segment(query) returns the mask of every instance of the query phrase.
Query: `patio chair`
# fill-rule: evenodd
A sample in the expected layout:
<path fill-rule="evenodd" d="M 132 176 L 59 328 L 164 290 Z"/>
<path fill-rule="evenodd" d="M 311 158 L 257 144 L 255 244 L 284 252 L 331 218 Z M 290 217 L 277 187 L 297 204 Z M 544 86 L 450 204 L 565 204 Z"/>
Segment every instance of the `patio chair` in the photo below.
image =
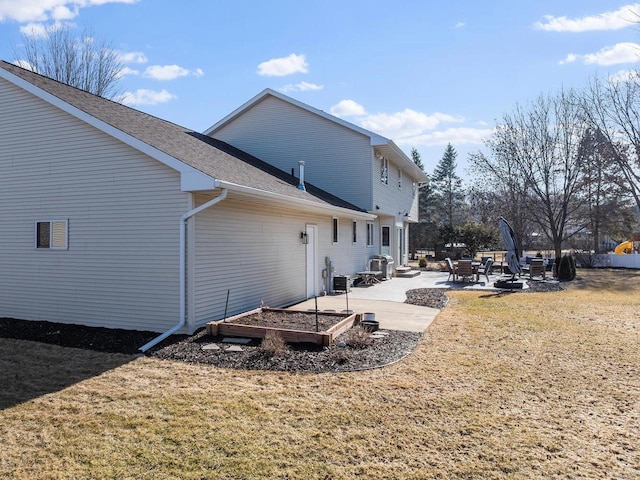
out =
<path fill-rule="evenodd" d="M 489 276 L 492 272 L 493 264 L 493 260 L 492 258 L 488 258 L 484 264 L 480 266 L 478 270 L 479 274 L 484 274 L 488 284 L 489 282 Z"/>
<path fill-rule="evenodd" d="M 546 277 L 546 269 L 544 264 L 544 260 L 536 258 L 531 260 L 529 267 L 529 275 L 531 279 L 535 276 L 541 276 L 544 280 Z"/>
<path fill-rule="evenodd" d="M 451 259 L 452 258 L 447 257 L 445 260 L 448 269 L 449 275 L 447 281 L 449 281 L 453 275 L 453 281 L 457 281 L 457 275 L 456 270 Z"/>
<path fill-rule="evenodd" d="M 457 266 L 456 272 L 458 278 L 462 278 L 462 280 L 467 279 L 473 279 L 474 275 L 473 266 L 471 260 L 459 260 Z"/>

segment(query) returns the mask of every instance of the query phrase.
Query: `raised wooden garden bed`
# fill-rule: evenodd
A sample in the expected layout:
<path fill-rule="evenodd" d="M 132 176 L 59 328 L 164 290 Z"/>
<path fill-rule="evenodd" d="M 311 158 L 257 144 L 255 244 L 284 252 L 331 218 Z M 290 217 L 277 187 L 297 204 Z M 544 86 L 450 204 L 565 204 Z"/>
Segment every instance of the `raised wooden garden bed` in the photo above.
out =
<path fill-rule="evenodd" d="M 325 346 L 330 345 L 336 337 L 349 329 L 361 320 L 361 314 L 346 314 L 330 312 L 318 312 L 318 315 L 323 317 L 324 321 L 321 331 L 315 331 L 316 319 L 316 312 L 308 311 L 263 308 L 259 308 L 254 310 L 222 320 L 208 323 L 206 327 L 208 334 L 215 336 L 230 336 L 252 338 L 264 338 L 267 331 L 276 331 L 287 342 L 312 343 Z M 260 322 L 261 314 L 269 314 L 270 318 L 276 316 L 281 317 L 284 327 L 278 326 L 278 321 Z M 331 321 L 327 328 L 327 317 L 335 318 L 335 322 Z M 286 321 L 295 317 L 295 321 Z"/>

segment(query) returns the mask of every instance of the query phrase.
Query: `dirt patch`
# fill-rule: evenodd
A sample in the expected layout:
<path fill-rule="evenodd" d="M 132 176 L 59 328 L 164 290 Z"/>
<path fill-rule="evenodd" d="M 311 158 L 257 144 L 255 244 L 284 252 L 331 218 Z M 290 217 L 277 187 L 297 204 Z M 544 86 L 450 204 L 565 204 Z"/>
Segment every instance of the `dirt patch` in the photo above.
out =
<path fill-rule="evenodd" d="M 285 312 L 277 310 L 262 310 L 264 311 L 232 319 L 227 322 L 232 323 L 273 328 L 315 332 L 316 331 L 320 332 L 327 331 L 349 315 L 329 315 L 320 313 L 316 314 L 312 312 Z"/>

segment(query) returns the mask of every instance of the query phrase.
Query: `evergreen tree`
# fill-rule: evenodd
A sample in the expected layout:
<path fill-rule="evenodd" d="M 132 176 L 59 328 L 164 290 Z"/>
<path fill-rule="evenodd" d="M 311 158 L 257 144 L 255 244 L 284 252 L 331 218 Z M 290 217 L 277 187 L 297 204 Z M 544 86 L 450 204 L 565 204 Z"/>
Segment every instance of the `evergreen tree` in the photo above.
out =
<path fill-rule="evenodd" d="M 457 153 L 450 143 L 448 144 L 442 158 L 436 167 L 431 178 L 433 186 L 434 195 L 440 218 L 439 225 L 452 229 L 461 223 L 464 216 L 465 205 L 464 200 L 465 196 L 461 178 L 456 174 L 457 164 Z"/>
<path fill-rule="evenodd" d="M 411 157 L 413 161 L 420 169 L 424 171 L 424 166 L 422 162 L 420 154 L 417 150 L 416 148 L 412 148 L 411 151 Z"/>

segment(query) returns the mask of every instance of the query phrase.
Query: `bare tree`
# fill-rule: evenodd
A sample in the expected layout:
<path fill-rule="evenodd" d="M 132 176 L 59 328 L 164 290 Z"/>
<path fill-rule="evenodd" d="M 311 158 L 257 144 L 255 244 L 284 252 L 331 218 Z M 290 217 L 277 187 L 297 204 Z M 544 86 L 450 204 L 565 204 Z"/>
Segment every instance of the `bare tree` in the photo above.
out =
<path fill-rule="evenodd" d="M 580 156 L 578 150 L 586 128 L 583 118 L 582 105 L 576 92 L 572 90 L 562 90 L 556 95 L 541 95 L 527 107 L 516 106 L 512 112 L 505 115 L 487 145 L 493 156 L 485 162 L 484 168 L 495 172 L 499 181 L 506 182 L 506 192 L 518 203 L 518 207 L 526 209 L 524 216 L 537 224 L 553 246 L 556 256 L 560 256 L 563 242 L 586 227 L 577 196 L 582 172 Z M 517 217 L 511 219 L 516 223 L 520 221 Z M 517 209 L 514 214 L 519 214 Z"/>
<path fill-rule="evenodd" d="M 588 216 L 589 226 L 588 234 L 584 237 L 592 242 L 586 249 L 599 253 L 602 248 L 600 240 L 604 234 L 619 238 L 626 238 L 632 232 L 633 214 L 628 189 L 625 184 L 624 177 L 619 174 L 617 164 L 617 155 L 609 141 L 603 136 L 601 132 L 590 128 L 585 134 L 580 145 L 579 153 L 582 158 L 583 173 L 579 196 Z"/>
<path fill-rule="evenodd" d="M 515 233 L 518 243 L 518 250 L 523 251 L 523 244 L 531 229 L 526 207 L 528 203 L 527 200 L 526 189 L 522 187 L 517 166 L 512 156 L 507 151 L 503 151 L 503 146 L 495 138 L 487 140 L 486 144 L 493 155 L 487 156 L 480 152 L 474 153 L 469 156 L 469 169 L 473 174 L 474 184 L 470 193 L 470 202 L 473 207 L 473 211 L 480 215 L 479 220 L 486 224 L 496 226 L 500 216 L 507 218 Z"/>
<path fill-rule="evenodd" d="M 601 135 L 608 143 L 621 175 L 638 208 L 640 208 L 640 72 L 634 72 L 626 79 L 613 79 L 603 80 L 597 77 L 591 81 L 587 91 L 584 109 L 591 127 Z"/>
<path fill-rule="evenodd" d="M 14 47 L 15 62 L 33 71 L 61 82 L 100 96 L 111 99 L 118 100 L 122 93 L 118 86 L 119 80 L 123 66 L 119 55 L 108 42 L 97 38 L 86 30 L 78 37 L 74 37 L 69 27 L 61 27 L 50 31 L 44 37 L 33 34 L 24 34 L 22 38 L 23 55 Z"/>

